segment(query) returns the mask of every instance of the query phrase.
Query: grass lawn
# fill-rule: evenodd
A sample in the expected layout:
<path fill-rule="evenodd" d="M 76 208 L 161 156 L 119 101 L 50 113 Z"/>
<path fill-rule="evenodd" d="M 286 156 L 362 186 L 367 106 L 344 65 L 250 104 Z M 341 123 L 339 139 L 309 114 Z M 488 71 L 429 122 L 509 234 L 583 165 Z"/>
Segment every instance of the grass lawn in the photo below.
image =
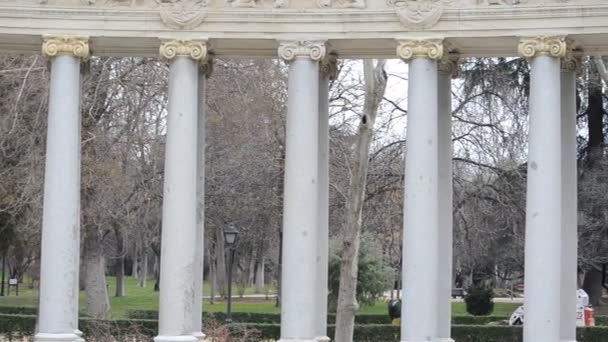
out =
<path fill-rule="evenodd" d="M 108 281 L 111 306 L 111 318 L 117 319 L 126 318 L 126 314 L 128 310 L 139 309 L 147 309 L 158 310 L 158 293 L 153 291 L 153 282 L 149 282 L 147 288 L 141 288 L 137 286 L 137 280 L 129 277 L 126 282 L 126 297 L 113 297 L 115 289 L 115 279 L 112 277 L 108 277 Z M 243 299 L 239 299 L 237 289 L 234 287 L 233 292 L 233 312 L 279 313 L 280 309 L 275 307 L 274 303 L 274 299 L 266 300 L 264 298 L 254 299 L 247 298 Z M 20 297 L 15 297 L 13 291 L 10 297 L 0 297 L 0 306 L 29 307 L 35 307 L 37 303 L 37 291 L 28 289 L 23 284 L 20 288 Z M 520 305 L 509 303 L 496 303 L 493 315 L 508 316 Z M 387 314 L 387 309 L 386 305 L 383 301 L 379 301 L 376 305 L 363 307 L 359 314 Z M 213 312 L 226 310 L 226 302 L 216 300 L 216 304 L 213 305 L 209 304 L 209 299 L 205 299 L 203 307 L 205 311 Z M 453 315 L 466 315 L 464 303 L 452 303 Z M 83 292 L 81 293 L 80 304 L 83 311 L 86 299 Z M 209 292 L 209 287 L 206 283 L 203 291 L 206 296 Z M 254 289 L 246 289 L 245 294 L 253 294 Z"/>

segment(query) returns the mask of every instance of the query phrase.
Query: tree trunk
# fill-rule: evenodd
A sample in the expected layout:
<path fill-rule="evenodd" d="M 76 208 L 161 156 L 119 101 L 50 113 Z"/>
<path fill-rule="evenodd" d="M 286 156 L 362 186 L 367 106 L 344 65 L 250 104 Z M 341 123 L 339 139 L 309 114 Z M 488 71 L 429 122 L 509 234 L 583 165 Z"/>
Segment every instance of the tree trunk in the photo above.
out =
<path fill-rule="evenodd" d="M 275 306 L 280 308 L 281 302 L 282 290 L 282 285 L 281 281 L 282 275 L 283 245 L 283 236 L 282 217 L 284 197 L 284 193 L 283 192 L 284 188 L 285 170 L 286 150 L 283 139 L 281 147 L 279 150 L 279 160 L 278 164 L 280 177 L 277 180 L 277 185 L 275 188 L 276 197 L 278 198 L 278 202 L 276 208 L 277 215 L 273 215 L 272 221 L 277 230 L 279 242 L 279 249 L 277 266 L 275 275 L 277 287 L 276 285 L 277 294 L 275 298 Z"/>
<path fill-rule="evenodd" d="M 372 60 L 364 60 L 365 94 L 364 109 L 359 126 L 356 144 L 354 149 L 352 171 L 349 183 L 349 189 L 346 201 L 345 222 L 343 229 L 339 286 L 335 332 L 335 342 L 353 342 L 354 323 L 355 315 L 359 307 L 357 299 L 358 258 L 362 223 L 362 211 L 366 190 L 369 154 L 373 136 L 374 125 L 379 105 L 383 98 L 386 86 L 386 75 L 384 69 L 385 61 L 380 59 L 375 67 Z"/>
<path fill-rule="evenodd" d="M 596 307 L 600 305 L 600 301 L 602 296 L 603 289 L 602 284 L 602 272 L 594 268 L 590 269 L 592 270 L 587 271 L 585 275 L 583 284 L 583 288 L 589 296 L 589 301 L 592 306 Z"/>
<path fill-rule="evenodd" d="M 252 287 L 254 283 L 255 277 L 255 271 L 256 261 L 255 250 L 256 249 L 252 248 L 249 261 L 248 270 L 247 287 Z"/>
<path fill-rule="evenodd" d="M 275 303 L 275 307 L 280 307 L 281 303 L 282 291 L 282 284 L 281 280 L 282 274 L 282 269 L 283 247 L 282 249 L 283 243 L 283 231 L 281 226 L 279 224 L 279 247 L 278 266 L 276 271 L 277 275 L 276 274 L 277 280 L 277 294 Z"/>
<path fill-rule="evenodd" d="M 215 301 L 215 292 L 217 280 L 216 277 L 216 267 L 213 262 L 210 265 L 209 275 L 210 281 L 210 295 L 209 293 L 210 298 L 209 303 L 214 305 Z"/>
<path fill-rule="evenodd" d="M 588 132 L 589 138 L 588 143 L 589 157 L 590 159 L 589 164 L 592 168 L 595 159 L 598 157 L 599 152 L 598 151 L 604 143 L 603 120 L 604 113 L 603 104 L 603 96 L 601 79 L 597 70 L 592 63 L 589 69 L 589 80 L 588 89 L 589 93 L 588 98 Z"/>
<path fill-rule="evenodd" d="M 155 254 L 154 271 L 155 282 L 154 289 L 156 292 L 160 291 L 160 256 L 157 254 Z"/>
<path fill-rule="evenodd" d="M 217 228 L 216 233 L 216 244 L 215 248 L 216 272 L 216 286 L 218 287 L 219 293 L 223 298 L 227 295 L 226 272 L 225 250 L 224 245 L 224 238 L 222 229 Z"/>
<path fill-rule="evenodd" d="M 86 307 L 87 315 L 93 318 L 100 319 L 106 319 L 110 309 L 110 304 L 107 289 L 107 285 L 105 275 L 105 265 L 102 247 L 102 238 L 98 228 L 89 226 L 85 231 L 84 249 L 85 275 Z"/>
<path fill-rule="evenodd" d="M 7 251 L 5 251 L 2 257 L 2 264 L 1 277 L 0 292 L 0 296 L 4 296 L 5 294 L 5 277 L 6 267 Z"/>
<path fill-rule="evenodd" d="M 123 257 L 119 257 L 116 261 L 116 282 L 115 297 L 121 297 L 125 296 L 125 278 L 124 274 L 125 268 L 125 260 L 124 255 Z"/>
<path fill-rule="evenodd" d="M 125 296 L 125 247 L 123 233 L 118 225 L 119 224 L 115 224 L 113 229 L 116 237 L 117 247 L 118 253 L 119 255 L 116 261 L 116 265 L 115 269 L 116 275 L 116 282 L 115 297 L 121 297 Z"/>
<path fill-rule="evenodd" d="M 144 288 L 147 286 L 148 267 L 148 257 L 147 248 L 143 248 L 140 255 L 141 259 L 141 264 L 138 276 L 139 276 L 139 287 Z"/>
<path fill-rule="evenodd" d="M 132 259 L 133 260 L 132 265 L 131 277 L 138 279 L 139 277 L 139 269 L 140 265 L 139 264 L 140 250 L 140 246 L 138 242 L 136 242 Z"/>
<path fill-rule="evenodd" d="M 588 134 L 589 138 L 587 147 L 588 151 L 586 161 L 586 166 L 590 169 L 598 167 L 596 161 L 602 158 L 602 147 L 604 142 L 603 121 L 604 112 L 603 105 L 603 95 L 601 78 L 596 66 L 592 62 L 589 68 L 588 99 Z M 583 288 L 589 296 L 591 305 L 595 306 L 599 306 L 602 293 L 602 273 L 594 267 L 586 272 L 583 283 Z M 603 213 L 598 214 L 603 216 Z"/>
<path fill-rule="evenodd" d="M 260 252 L 258 258 L 257 266 L 256 269 L 255 290 L 256 293 L 262 293 L 264 289 L 265 285 L 265 260 L 264 256 L 262 252 Z"/>

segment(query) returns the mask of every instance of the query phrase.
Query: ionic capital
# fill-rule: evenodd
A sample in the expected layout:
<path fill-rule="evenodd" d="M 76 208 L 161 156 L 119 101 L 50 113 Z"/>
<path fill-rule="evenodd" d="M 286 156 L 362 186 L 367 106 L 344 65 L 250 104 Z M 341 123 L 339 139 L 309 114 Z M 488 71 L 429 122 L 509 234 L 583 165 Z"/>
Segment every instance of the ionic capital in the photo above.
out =
<path fill-rule="evenodd" d="M 214 57 L 215 57 L 214 53 L 209 51 L 206 59 L 201 61 L 200 66 L 200 71 L 206 78 L 210 78 L 213 72 Z"/>
<path fill-rule="evenodd" d="M 398 57 L 406 61 L 410 60 L 413 58 L 426 58 L 434 60 L 440 60 L 443 56 L 444 52 L 443 39 L 428 39 L 426 40 L 398 40 L 397 53 Z"/>
<path fill-rule="evenodd" d="M 159 52 L 162 59 L 167 60 L 171 60 L 177 57 L 188 57 L 194 60 L 202 63 L 206 63 L 208 58 L 208 44 L 206 40 L 188 40 L 166 39 L 161 39 L 161 43 Z"/>
<path fill-rule="evenodd" d="M 549 56 L 558 58 L 562 58 L 566 55 L 567 49 L 567 45 L 566 36 L 537 36 L 535 37 L 525 37 L 520 39 L 518 51 L 521 56 L 527 58 L 531 58 L 539 56 Z"/>
<path fill-rule="evenodd" d="M 299 57 L 312 59 L 314 61 L 320 61 L 326 57 L 326 41 L 306 41 L 302 40 L 298 41 L 280 42 L 278 50 L 278 56 L 286 62 L 290 62 Z"/>
<path fill-rule="evenodd" d="M 337 79 L 338 75 L 338 54 L 335 52 L 331 52 L 320 62 L 320 71 L 322 77 L 333 81 Z"/>
<path fill-rule="evenodd" d="M 459 74 L 459 64 L 460 54 L 456 52 L 450 52 L 442 57 L 438 62 L 438 69 L 439 73 L 445 75 L 449 75 L 454 78 L 457 78 Z"/>
<path fill-rule="evenodd" d="M 561 72 L 575 72 L 579 71 L 582 64 L 583 51 L 578 49 L 573 49 L 571 44 L 568 45 L 568 50 L 565 56 L 561 60 Z"/>
<path fill-rule="evenodd" d="M 89 37 L 83 36 L 57 36 L 45 35 L 43 38 L 42 53 L 45 57 L 50 58 L 62 55 L 67 55 L 77 57 L 86 62 L 90 56 Z"/>

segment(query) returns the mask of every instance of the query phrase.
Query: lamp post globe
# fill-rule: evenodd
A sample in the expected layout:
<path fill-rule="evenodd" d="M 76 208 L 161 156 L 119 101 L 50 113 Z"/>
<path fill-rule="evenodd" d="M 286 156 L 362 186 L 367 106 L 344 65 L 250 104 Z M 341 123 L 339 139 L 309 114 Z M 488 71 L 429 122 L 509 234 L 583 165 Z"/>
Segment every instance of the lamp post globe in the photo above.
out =
<path fill-rule="evenodd" d="M 235 225 L 231 222 L 224 230 L 224 236 L 226 244 L 230 247 L 234 245 L 237 239 L 239 232 Z"/>

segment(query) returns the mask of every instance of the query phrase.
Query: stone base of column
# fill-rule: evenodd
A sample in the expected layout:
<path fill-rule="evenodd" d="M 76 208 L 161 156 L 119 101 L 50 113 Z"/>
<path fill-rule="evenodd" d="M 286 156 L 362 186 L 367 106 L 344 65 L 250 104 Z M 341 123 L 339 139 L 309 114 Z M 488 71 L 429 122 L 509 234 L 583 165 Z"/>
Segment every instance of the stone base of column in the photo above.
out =
<path fill-rule="evenodd" d="M 192 335 L 199 341 L 204 341 L 206 337 L 206 335 L 202 332 L 194 332 Z"/>
<path fill-rule="evenodd" d="M 60 333 L 56 334 L 50 333 L 39 333 L 35 335 L 34 340 L 36 342 L 76 342 L 79 340 L 79 336 L 73 333 Z"/>
<path fill-rule="evenodd" d="M 198 338 L 191 335 L 187 336 L 158 336 L 154 338 L 154 342 L 199 342 Z"/>
<path fill-rule="evenodd" d="M 78 336 L 77 342 L 85 342 L 85 340 L 81 337 L 83 336 L 83 332 L 78 329 L 75 329 L 74 332 L 74 334 Z"/>
<path fill-rule="evenodd" d="M 327 336 L 319 336 L 314 339 L 318 342 L 329 342 L 332 340 Z"/>

